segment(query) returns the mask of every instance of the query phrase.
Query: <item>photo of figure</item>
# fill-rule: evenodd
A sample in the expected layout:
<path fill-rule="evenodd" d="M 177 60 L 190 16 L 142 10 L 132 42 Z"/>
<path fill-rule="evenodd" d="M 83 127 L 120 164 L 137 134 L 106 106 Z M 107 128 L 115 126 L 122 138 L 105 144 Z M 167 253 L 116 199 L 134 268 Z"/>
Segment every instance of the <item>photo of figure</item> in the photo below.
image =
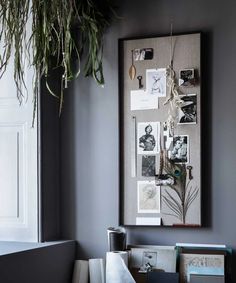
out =
<path fill-rule="evenodd" d="M 138 181 L 138 213 L 160 213 L 160 187 L 155 185 L 155 181 Z"/>
<path fill-rule="evenodd" d="M 176 163 L 189 163 L 189 137 L 186 135 L 179 135 L 173 137 L 173 146 L 172 150 L 169 151 L 169 159 Z"/>
<path fill-rule="evenodd" d="M 160 122 L 146 122 L 142 123 L 138 123 L 137 144 L 138 149 L 137 150 L 138 154 L 154 154 L 159 152 L 159 148 Z"/>
<path fill-rule="evenodd" d="M 153 59 L 153 48 L 143 48 L 141 49 L 134 49 L 133 52 L 134 61 L 151 60 Z"/>
<path fill-rule="evenodd" d="M 155 176 L 156 158 L 155 156 L 151 156 L 145 155 L 143 156 L 142 157 L 142 176 L 147 177 L 153 177 Z"/>
<path fill-rule="evenodd" d="M 156 267 L 157 263 L 157 252 L 151 251 L 144 251 L 143 254 L 142 263 L 144 267 L 146 264 L 150 264 L 152 267 Z"/>
<path fill-rule="evenodd" d="M 146 70 L 146 82 L 147 94 L 153 95 L 157 95 L 159 97 L 166 97 L 166 69 L 164 68 L 160 68 L 162 69 L 150 69 Z"/>
<path fill-rule="evenodd" d="M 163 121 L 163 137 L 164 145 L 164 149 L 169 150 L 170 147 L 173 142 L 173 131 L 168 124 L 166 120 L 164 123 Z"/>
<path fill-rule="evenodd" d="M 182 69 L 184 70 L 180 70 L 179 75 L 179 86 L 190 87 L 195 85 L 195 80 L 194 69 Z"/>
<path fill-rule="evenodd" d="M 180 95 L 181 100 L 183 100 L 183 102 L 179 111 L 178 116 L 179 114 L 179 119 L 178 124 L 196 124 L 197 122 L 197 98 L 196 94 L 191 94 L 187 95 Z"/>

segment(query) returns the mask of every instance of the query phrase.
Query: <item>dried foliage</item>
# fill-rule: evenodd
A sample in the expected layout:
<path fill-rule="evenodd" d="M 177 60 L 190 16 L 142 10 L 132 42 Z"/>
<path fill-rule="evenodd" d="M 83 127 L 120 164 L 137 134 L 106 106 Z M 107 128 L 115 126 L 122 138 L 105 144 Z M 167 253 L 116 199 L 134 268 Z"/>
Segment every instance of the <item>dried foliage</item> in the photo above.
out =
<path fill-rule="evenodd" d="M 60 94 L 54 94 L 47 81 L 47 86 L 51 94 L 57 96 L 60 100 L 60 112 L 62 107 L 63 97 L 63 91 L 71 80 L 75 79 L 80 74 L 80 63 L 82 55 L 86 57 L 86 61 L 84 69 L 85 76 L 93 76 L 98 84 L 103 85 L 104 81 L 102 63 L 102 57 L 103 35 L 106 29 L 110 24 L 114 12 L 112 4 L 108 0 L 104 0 L 100 7 L 97 0 L 49 0 L 45 1 L 41 0 L 0 0 L 0 39 L 2 51 L 0 55 L 0 77 L 4 74 L 9 63 L 10 57 L 14 52 L 14 77 L 18 92 L 18 98 L 21 103 L 23 94 L 22 88 L 26 87 L 24 82 L 26 57 L 35 70 L 34 85 L 34 89 L 35 97 L 37 97 L 39 82 L 42 76 L 48 77 L 50 69 L 61 68 L 62 70 L 61 82 L 62 90 Z M 73 64 L 77 60 L 78 70 L 73 70 Z M 32 30 L 28 32 L 26 27 L 31 25 L 32 20 Z"/>

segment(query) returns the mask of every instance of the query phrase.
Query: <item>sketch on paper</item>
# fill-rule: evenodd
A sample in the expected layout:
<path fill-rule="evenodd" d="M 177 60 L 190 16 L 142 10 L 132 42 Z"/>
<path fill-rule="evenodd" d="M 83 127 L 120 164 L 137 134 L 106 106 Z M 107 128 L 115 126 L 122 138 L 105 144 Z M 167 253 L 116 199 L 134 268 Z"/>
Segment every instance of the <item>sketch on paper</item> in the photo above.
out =
<path fill-rule="evenodd" d="M 159 69 L 150 69 L 146 70 L 146 83 L 147 93 L 151 95 L 156 95 L 159 97 L 166 97 L 166 70 L 165 68 L 161 68 Z"/>
<path fill-rule="evenodd" d="M 137 196 L 138 194 L 138 213 L 160 213 L 160 187 L 155 185 L 155 181 L 138 181 L 137 187 L 138 191 Z"/>
<path fill-rule="evenodd" d="M 179 110 L 178 116 L 179 118 L 178 124 L 196 124 L 197 120 L 197 98 L 196 94 L 190 94 L 188 95 L 181 95 L 180 97 L 183 102 L 180 107 Z"/>
<path fill-rule="evenodd" d="M 155 154 L 159 152 L 160 129 L 160 122 L 141 122 L 143 123 L 138 123 L 137 144 L 137 150 L 138 154 Z"/>

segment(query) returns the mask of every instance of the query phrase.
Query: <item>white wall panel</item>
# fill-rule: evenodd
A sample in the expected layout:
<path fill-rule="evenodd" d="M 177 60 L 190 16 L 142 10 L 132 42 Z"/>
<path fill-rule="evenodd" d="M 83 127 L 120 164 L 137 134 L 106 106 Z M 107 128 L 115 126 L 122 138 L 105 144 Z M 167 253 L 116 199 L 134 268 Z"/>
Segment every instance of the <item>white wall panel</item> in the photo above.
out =
<path fill-rule="evenodd" d="M 33 105 L 32 77 L 33 73 L 32 69 L 25 68 L 25 82 L 27 87 L 27 91 L 23 89 L 24 98 L 20 104 L 17 98 L 17 90 L 13 78 L 13 62 L 11 62 L 10 68 L 0 80 L 0 241 L 38 241 L 39 230 L 38 209 L 38 140 L 37 118 L 32 129 Z"/>

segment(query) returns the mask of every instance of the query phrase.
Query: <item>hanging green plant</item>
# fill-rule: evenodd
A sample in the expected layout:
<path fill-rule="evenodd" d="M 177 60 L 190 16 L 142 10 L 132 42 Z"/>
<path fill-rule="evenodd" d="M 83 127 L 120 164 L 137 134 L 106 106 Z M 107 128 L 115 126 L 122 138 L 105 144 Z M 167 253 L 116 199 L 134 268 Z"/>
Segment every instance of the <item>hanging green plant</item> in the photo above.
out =
<path fill-rule="evenodd" d="M 22 89 L 26 87 L 24 79 L 25 75 L 24 70 L 26 56 L 35 70 L 34 83 L 34 88 L 35 106 L 39 87 L 39 81 L 43 75 L 46 79 L 46 84 L 49 92 L 60 100 L 59 112 L 61 112 L 63 101 L 63 90 L 67 87 L 69 82 L 77 78 L 80 72 L 80 66 L 81 56 L 85 56 L 86 60 L 84 71 L 85 76 L 93 76 L 96 81 L 99 85 L 103 85 L 104 81 L 102 61 L 103 34 L 110 24 L 114 13 L 113 6 L 108 0 L 104 0 L 100 6 L 96 0 L 49 0 L 45 1 L 41 0 L 0 0 L 0 39 L 2 50 L 0 57 L 0 76 L 1 78 L 8 66 L 11 55 L 14 54 L 14 78 L 17 89 L 17 95 L 21 104 L 23 95 Z M 49 71 L 56 68 L 61 68 L 62 72 L 61 79 L 61 93 L 57 94 L 51 89 L 47 79 L 49 75 Z M 28 36 L 27 24 L 32 21 L 32 29 Z M 73 64 L 76 59 L 78 62 L 78 70 L 73 70 Z"/>

